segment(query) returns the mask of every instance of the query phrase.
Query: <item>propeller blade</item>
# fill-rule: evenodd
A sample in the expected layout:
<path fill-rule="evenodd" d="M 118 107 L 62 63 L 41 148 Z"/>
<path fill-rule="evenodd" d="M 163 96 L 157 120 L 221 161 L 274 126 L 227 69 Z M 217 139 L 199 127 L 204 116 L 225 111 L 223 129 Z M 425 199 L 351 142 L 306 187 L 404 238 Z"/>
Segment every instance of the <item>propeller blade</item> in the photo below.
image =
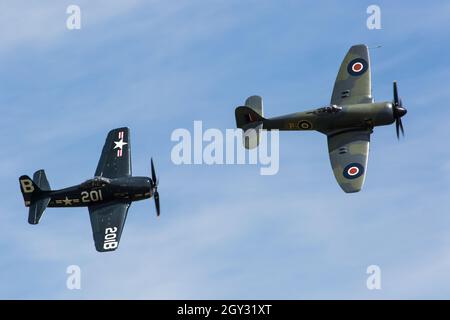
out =
<path fill-rule="evenodd" d="M 401 133 L 402 133 L 402 136 L 404 136 L 404 128 L 403 127 L 401 118 L 399 118 L 398 121 Z"/>
<path fill-rule="evenodd" d="M 153 183 L 156 185 L 157 184 L 157 180 L 154 166 L 153 160 L 151 157 L 151 171 Z"/>
<path fill-rule="evenodd" d="M 394 102 L 396 106 L 397 105 L 399 104 L 398 91 L 397 87 L 397 83 L 395 80 L 393 83 Z"/>
<path fill-rule="evenodd" d="M 158 218 L 160 215 L 160 208 L 159 195 L 158 191 L 155 191 L 154 196 L 155 204 Z"/>
<path fill-rule="evenodd" d="M 395 123 L 396 129 L 397 140 L 398 138 L 399 140 L 399 123 L 398 118 Z"/>

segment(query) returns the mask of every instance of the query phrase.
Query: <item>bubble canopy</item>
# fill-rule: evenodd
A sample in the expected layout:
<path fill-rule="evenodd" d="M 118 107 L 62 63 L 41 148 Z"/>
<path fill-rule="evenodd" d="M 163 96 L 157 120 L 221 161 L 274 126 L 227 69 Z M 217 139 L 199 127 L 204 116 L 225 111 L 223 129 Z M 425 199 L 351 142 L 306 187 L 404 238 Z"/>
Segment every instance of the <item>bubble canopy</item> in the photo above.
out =
<path fill-rule="evenodd" d="M 87 180 L 80 185 L 83 187 L 101 187 L 107 184 L 110 184 L 111 180 L 107 178 L 99 176 Z"/>

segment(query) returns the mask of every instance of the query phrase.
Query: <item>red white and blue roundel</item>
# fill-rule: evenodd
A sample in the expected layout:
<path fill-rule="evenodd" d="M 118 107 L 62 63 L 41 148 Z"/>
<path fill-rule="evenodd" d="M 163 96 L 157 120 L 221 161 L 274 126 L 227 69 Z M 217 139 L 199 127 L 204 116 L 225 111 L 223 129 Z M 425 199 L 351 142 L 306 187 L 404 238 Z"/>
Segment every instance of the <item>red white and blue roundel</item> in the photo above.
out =
<path fill-rule="evenodd" d="M 368 65 L 367 61 L 361 58 L 357 58 L 349 62 L 347 69 L 348 73 L 353 76 L 359 76 L 365 73 L 368 67 Z"/>
<path fill-rule="evenodd" d="M 364 172 L 364 168 L 361 164 L 357 163 L 350 163 L 344 168 L 343 173 L 344 177 L 348 179 L 355 179 L 361 176 Z"/>

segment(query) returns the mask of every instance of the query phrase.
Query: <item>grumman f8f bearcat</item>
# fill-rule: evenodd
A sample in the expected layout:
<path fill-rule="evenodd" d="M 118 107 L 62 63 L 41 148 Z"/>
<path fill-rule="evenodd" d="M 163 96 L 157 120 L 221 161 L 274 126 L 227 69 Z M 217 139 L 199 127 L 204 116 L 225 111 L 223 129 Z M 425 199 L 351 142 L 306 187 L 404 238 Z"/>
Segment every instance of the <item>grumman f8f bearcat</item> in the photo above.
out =
<path fill-rule="evenodd" d="M 395 123 L 397 136 L 399 139 L 399 132 L 404 133 L 401 119 L 407 112 L 398 96 L 397 85 L 395 81 L 393 85 L 393 101 L 379 102 L 375 103 L 371 91 L 371 70 L 368 49 L 366 45 L 356 45 L 350 48 L 341 65 L 335 82 L 330 105 L 310 111 L 295 113 L 268 119 L 264 118 L 262 98 L 258 96 L 249 97 L 243 106 L 236 108 L 235 113 L 237 127 L 246 131 L 250 129 L 256 130 L 256 135 L 245 135 L 244 145 L 248 150 L 257 147 L 259 143 L 259 133 L 260 129 L 273 130 L 316 130 L 327 136 L 330 161 L 336 180 L 343 190 L 348 193 L 358 192 L 362 188 L 367 170 L 370 137 L 374 127 Z"/>
<path fill-rule="evenodd" d="M 58 190 L 51 190 L 44 171 L 40 170 L 34 173 L 33 179 L 25 175 L 19 178 L 20 185 L 25 204 L 29 209 L 28 223 L 33 224 L 38 224 L 46 207 L 88 207 L 96 250 L 100 252 L 113 251 L 118 247 L 128 210 L 131 202 L 154 197 L 157 215 L 160 215 L 159 195 L 157 189 L 158 184 L 152 159 L 151 168 L 152 178 L 146 177 L 133 177 L 131 167 L 129 128 L 120 128 L 109 131 L 94 177 L 78 185 Z"/>

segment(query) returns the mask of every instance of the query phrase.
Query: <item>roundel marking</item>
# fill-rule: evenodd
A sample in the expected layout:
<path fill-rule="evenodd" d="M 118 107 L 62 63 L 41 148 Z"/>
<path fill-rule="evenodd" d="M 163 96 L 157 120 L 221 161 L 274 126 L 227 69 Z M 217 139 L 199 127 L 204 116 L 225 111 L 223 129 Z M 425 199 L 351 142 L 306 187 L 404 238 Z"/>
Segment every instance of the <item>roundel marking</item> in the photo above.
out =
<path fill-rule="evenodd" d="M 357 163 L 350 163 L 344 168 L 343 172 L 343 176 L 348 179 L 355 179 L 361 176 L 364 172 L 364 168 L 361 164 Z"/>
<path fill-rule="evenodd" d="M 357 72 L 361 71 L 363 68 L 363 66 L 361 62 L 357 62 L 353 64 L 352 67 L 352 71 Z"/>
<path fill-rule="evenodd" d="M 359 76 L 365 73 L 368 67 L 368 65 L 367 61 L 361 58 L 356 58 L 349 62 L 348 67 L 347 65 L 347 70 L 349 74 L 355 76 Z"/>
<path fill-rule="evenodd" d="M 302 121 L 299 121 L 298 125 L 300 129 L 302 129 L 307 130 L 312 128 L 312 124 L 308 121 L 304 120 L 300 120 Z"/>

